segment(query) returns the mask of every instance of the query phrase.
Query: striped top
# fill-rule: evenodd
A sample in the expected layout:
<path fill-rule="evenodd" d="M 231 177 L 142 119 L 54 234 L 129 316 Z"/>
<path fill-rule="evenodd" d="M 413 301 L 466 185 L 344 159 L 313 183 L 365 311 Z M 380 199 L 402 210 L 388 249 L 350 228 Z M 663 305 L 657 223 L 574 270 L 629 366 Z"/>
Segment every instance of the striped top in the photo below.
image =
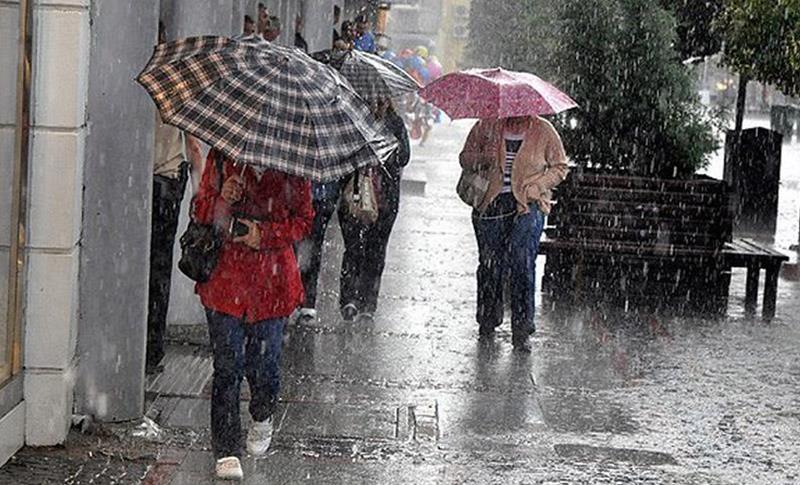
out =
<path fill-rule="evenodd" d="M 511 180 L 513 162 L 520 149 L 522 142 L 524 138 L 524 134 L 517 134 L 505 133 L 504 136 L 506 150 L 505 151 L 505 159 L 503 179 L 503 185 L 501 193 L 512 193 Z"/>

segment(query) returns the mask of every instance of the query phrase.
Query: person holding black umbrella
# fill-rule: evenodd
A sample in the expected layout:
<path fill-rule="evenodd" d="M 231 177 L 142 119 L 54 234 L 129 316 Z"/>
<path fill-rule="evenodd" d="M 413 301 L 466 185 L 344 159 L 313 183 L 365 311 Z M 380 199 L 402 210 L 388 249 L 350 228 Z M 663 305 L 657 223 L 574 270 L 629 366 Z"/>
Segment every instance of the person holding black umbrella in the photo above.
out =
<path fill-rule="evenodd" d="M 382 167 L 373 169 L 374 183 L 377 190 L 378 212 L 375 222 L 366 224 L 349 213 L 345 204 L 340 204 L 338 215 L 345 245 L 340 280 L 340 309 L 345 320 L 351 320 L 357 317 L 368 320 L 372 319 L 377 308 L 382 276 L 385 266 L 386 254 L 389 240 L 400 206 L 401 180 L 403 168 L 410 162 L 410 147 L 408 134 L 403 119 L 395 112 L 390 99 L 385 99 L 376 106 L 376 115 L 387 127 L 399 142 L 398 150 Z"/>
<path fill-rule="evenodd" d="M 299 246 L 299 250 L 306 300 L 299 312 L 300 320 L 313 320 L 316 316 L 317 283 L 321 265 L 322 247 L 328 225 L 338 206 L 338 217 L 345 244 L 340 281 L 340 310 L 345 320 L 352 320 L 359 315 L 371 319 L 376 310 L 381 279 L 384 267 L 387 244 L 399 209 L 401 169 L 408 164 L 410 157 L 408 136 L 403 119 L 396 113 L 392 101 L 420 88 L 419 84 L 406 73 L 390 62 L 374 55 L 353 50 L 345 51 L 335 50 L 316 53 L 313 56 L 335 67 L 350 83 L 353 88 L 370 106 L 381 132 L 397 140 L 398 148 L 381 166 L 372 169 L 372 174 L 367 176 L 373 183 L 378 199 L 377 218 L 369 225 L 351 214 L 347 204 L 340 201 L 355 184 L 352 176 L 331 183 L 313 184 L 315 213 L 315 220 L 311 236 Z"/>

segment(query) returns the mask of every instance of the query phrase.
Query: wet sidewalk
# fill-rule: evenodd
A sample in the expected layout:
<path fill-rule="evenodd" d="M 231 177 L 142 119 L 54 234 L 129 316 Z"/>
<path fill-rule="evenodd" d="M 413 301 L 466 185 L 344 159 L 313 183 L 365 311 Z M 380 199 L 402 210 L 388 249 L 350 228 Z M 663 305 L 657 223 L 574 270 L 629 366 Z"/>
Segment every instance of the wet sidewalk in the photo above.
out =
<path fill-rule="evenodd" d="M 334 224 L 324 256 L 327 266 L 319 285 L 324 288 L 318 321 L 289 327 L 284 350 L 283 387 L 273 448 L 267 458 L 244 460 L 246 483 L 360 483 L 459 484 L 564 483 L 787 484 L 800 482 L 800 322 L 800 282 L 780 281 L 777 317 L 770 325 L 743 316 L 744 272 L 734 274 L 729 315 L 722 320 L 642 318 L 633 320 L 580 312 L 568 318 L 551 314 L 540 304 L 532 355 L 513 353 L 507 321 L 492 343 L 479 342 L 474 321 L 476 249 L 469 212 L 453 192 L 459 174 L 456 159 L 468 124 L 438 126 L 427 147 L 415 150 L 415 163 L 423 162 L 428 181 L 424 196 L 405 196 L 391 243 L 379 310 L 374 322 L 343 323 L 336 307 L 341 244 Z M 175 330 L 164 374 L 147 382 L 148 414 L 163 430 L 158 442 L 132 441 L 123 433 L 76 434 L 64 451 L 25 450 L 0 472 L 0 483 L 139 483 L 200 485 L 213 482 L 208 425 L 211 365 L 203 325 Z"/>

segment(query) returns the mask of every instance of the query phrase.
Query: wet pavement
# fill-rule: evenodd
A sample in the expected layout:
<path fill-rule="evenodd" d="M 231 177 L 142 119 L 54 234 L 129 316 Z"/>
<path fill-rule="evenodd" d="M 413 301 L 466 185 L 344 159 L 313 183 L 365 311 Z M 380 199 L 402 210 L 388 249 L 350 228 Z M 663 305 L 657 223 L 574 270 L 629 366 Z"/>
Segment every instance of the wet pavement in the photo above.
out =
<path fill-rule="evenodd" d="M 468 209 L 453 194 L 459 173 L 456 158 L 469 124 L 440 125 L 426 148 L 415 148 L 415 164 L 428 175 L 424 196 L 405 196 L 391 242 L 379 309 L 374 321 L 342 322 L 336 307 L 340 245 L 335 223 L 325 248 L 320 315 L 316 322 L 288 327 L 283 366 L 284 381 L 273 448 L 264 460 L 245 459 L 246 483 L 331 483 L 496 484 L 561 483 L 788 484 L 800 482 L 800 283 L 780 280 L 777 316 L 770 324 L 744 316 L 744 271 L 734 274 L 728 316 L 718 319 L 602 315 L 578 310 L 572 315 L 554 315 L 540 299 L 532 355 L 512 353 L 509 323 L 500 328 L 493 341 L 479 342 L 474 321 L 476 248 Z M 164 374 L 148 383 L 148 413 L 164 430 L 157 443 L 140 449 L 99 454 L 110 460 L 109 473 L 75 471 L 74 453 L 60 460 L 61 475 L 41 463 L 41 453 L 29 449 L 0 471 L 0 483 L 138 483 L 142 466 L 150 466 L 144 483 L 213 484 L 208 434 L 210 360 L 202 325 L 175 330 Z M 12 481 L 40 469 L 49 470 L 52 481 Z M 99 447 L 116 439 L 113 434 L 93 440 Z M 130 458 L 130 474 L 119 477 L 120 468 Z"/>

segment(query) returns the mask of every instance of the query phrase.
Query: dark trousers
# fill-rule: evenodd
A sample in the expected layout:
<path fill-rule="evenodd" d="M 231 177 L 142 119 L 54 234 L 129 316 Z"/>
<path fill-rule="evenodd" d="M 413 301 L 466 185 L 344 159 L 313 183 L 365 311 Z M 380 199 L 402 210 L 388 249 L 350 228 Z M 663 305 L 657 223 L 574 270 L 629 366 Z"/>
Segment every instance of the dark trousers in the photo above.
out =
<path fill-rule="evenodd" d="M 544 216 L 536 203 L 529 204 L 529 213 L 520 215 L 516 213 L 516 203 L 510 194 L 501 194 L 483 215 L 473 212 L 473 223 L 479 250 L 479 264 L 477 272 L 477 321 L 482 330 L 491 330 L 503 323 L 503 285 L 506 274 L 510 279 L 510 289 L 512 333 L 519 337 L 526 337 L 535 331 L 534 315 L 535 311 L 535 264 L 544 223 Z"/>
<path fill-rule="evenodd" d="M 321 267 L 321 255 L 327 229 L 331 219 L 337 208 L 341 193 L 343 182 L 337 181 L 323 184 L 313 183 L 313 202 L 315 213 L 311 235 L 299 244 L 297 250 L 300 262 L 301 274 L 305 292 L 304 308 L 316 308 L 318 280 Z"/>
<path fill-rule="evenodd" d="M 345 207 L 340 207 L 338 214 L 345 246 L 340 279 L 340 307 L 353 303 L 361 312 L 376 312 L 382 276 L 385 267 L 386 255 L 389 238 L 399 210 L 401 169 L 397 169 L 392 173 L 380 172 L 379 212 L 377 222 L 368 226 L 351 217 Z"/>
<path fill-rule="evenodd" d="M 149 301 L 146 360 L 148 367 L 157 365 L 164 356 L 164 339 L 166 331 L 166 321 L 169 303 L 174 244 L 177 230 L 180 208 L 186 184 L 186 171 L 182 170 L 182 174 L 177 180 L 154 175 L 152 206 L 151 244 L 149 284 Z"/>
<path fill-rule="evenodd" d="M 365 225 L 349 215 L 347 208 L 340 204 L 341 193 L 349 179 L 344 179 L 336 182 L 314 185 L 314 201 L 315 215 L 311 235 L 297 246 L 301 262 L 301 273 L 305 291 L 304 308 L 314 308 L 316 304 L 319 272 L 321 268 L 321 256 L 327 228 L 334 213 L 338 210 L 338 217 L 345 245 L 340 282 L 340 305 L 355 304 L 360 310 L 372 312 L 376 310 L 381 278 L 383 273 L 388 242 L 399 209 L 401 169 L 397 168 L 387 173 L 382 171 L 380 178 L 380 204 L 378 220 L 374 225 Z"/>
<path fill-rule="evenodd" d="M 245 323 L 242 319 L 206 309 L 213 356 L 213 372 L 211 412 L 212 445 L 216 459 L 229 456 L 241 457 L 243 446 L 240 412 L 240 394 L 242 379 L 246 376 L 251 395 L 249 411 L 254 421 L 263 421 L 271 417 L 275 409 L 280 388 L 280 364 L 285 318 L 267 320 L 256 323 Z"/>

